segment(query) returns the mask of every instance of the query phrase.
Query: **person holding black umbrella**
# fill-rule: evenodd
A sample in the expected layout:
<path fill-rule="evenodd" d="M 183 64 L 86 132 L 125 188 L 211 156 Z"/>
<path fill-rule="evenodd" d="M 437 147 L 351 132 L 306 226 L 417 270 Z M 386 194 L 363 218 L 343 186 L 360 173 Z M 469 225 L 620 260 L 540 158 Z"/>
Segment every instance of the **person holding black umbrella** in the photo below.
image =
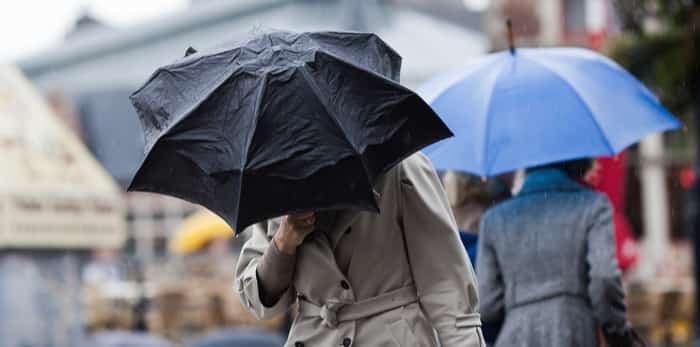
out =
<path fill-rule="evenodd" d="M 291 329 L 288 346 L 436 346 L 434 328 L 441 346 L 483 346 L 476 283 L 472 267 L 460 243 L 456 225 L 440 182 L 429 161 L 421 154 L 415 154 L 385 174 L 375 188 L 380 197 L 380 213 L 343 211 L 332 217 L 332 213 L 302 213 L 292 214 L 255 225 L 251 238 L 245 245 L 237 266 L 238 281 L 236 287 L 244 303 L 259 318 L 266 319 L 284 312 L 295 302 L 299 304 L 299 313 Z"/>
<path fill-rule="evenodd" d="M 417 151 L 453 134 L 419 95 L 399 84 L 401 57 L 375 34 L 327 32 L 268 32 L 243 42 L 227 43 L 205 52 L 188 49 L 185 58 L 160 68 L 131 98 L 141 119 L 145 135 L 146 155 L 129 189 L 172 195 L 197 203 L 222 217 L 236 232 L 255 225 L 237 263 L 236 289 L 247 309 L 262 320 L 283 313 L 295 302 L 300 306 L 286 345 L 299 346 L 483 346 L 475 274 L 463 248 L 442 186 L 429 160 Z"/>

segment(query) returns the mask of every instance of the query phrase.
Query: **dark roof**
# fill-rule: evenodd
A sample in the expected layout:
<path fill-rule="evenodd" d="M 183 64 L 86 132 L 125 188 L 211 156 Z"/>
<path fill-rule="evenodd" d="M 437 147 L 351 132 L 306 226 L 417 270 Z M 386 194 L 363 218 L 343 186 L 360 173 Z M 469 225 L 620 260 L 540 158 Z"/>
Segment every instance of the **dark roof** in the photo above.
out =
<path fill-rule="evenodd" d="M 105 30 L 110 29 L 109 27 L 100 21 L 95 18 L 87 12 L 84 12 L 76 21 L 72 29 L 67 32 L 65 36 L 64 36 L 66 40 L 71 40 L 80 35 L 87 34 L 87 33 L 94 34 L 96 30 Z"/>
<path fill-rule="evenodd" d="M 97 159 L 122 187 L 126 187 L 136 171 L 143 157 L 144 141 L 139 120 L 128 98 L 131 90 L 123 89 L 86 93 L 80 96 L 77 101 L 82 130 L 84 131 L 87 146 Z"/>
<path fill-rule="evenodd" d="M 210 1 L 201 5 L 188 8 L 182 12 L 149 21 L 133 27 L 106 31 L 91 35 L 68 40 L 50 50 L 51 54 L 40 53 L 19 62 L 20 67 L 28 76 L 36 76 L 45 72 L 99 57 L 105 55 L 132 48 L 170 37 L 205 26 L 212 26 L 223 21 L 229 21 L 289 3 L 291 0 L 238 0 L 234 1 Z"/>

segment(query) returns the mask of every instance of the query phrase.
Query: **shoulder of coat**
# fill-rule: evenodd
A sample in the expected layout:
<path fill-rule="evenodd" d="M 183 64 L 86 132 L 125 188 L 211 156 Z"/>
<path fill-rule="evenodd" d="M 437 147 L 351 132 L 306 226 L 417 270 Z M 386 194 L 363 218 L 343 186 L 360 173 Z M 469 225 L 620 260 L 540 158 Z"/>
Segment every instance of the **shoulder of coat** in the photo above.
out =
<path fill-rule="evenodd" d="M 404 161 L 407 165 L 414 165 L 420 167 L 425 166 L 432 169 L 432 164 L 430 160 L 425 154 L 420 151 L 418 151 L 406 158 Z"/>
<path fill-rule="evenodd" d="M 605 194 L 598 192 L 594 191 L 590 191 L 587 197 L 592 210 L 594 211 L 608 210 L 612 210 L 613 207 L 609 199 Z"/>
<path fill-rule="evenodd" d="M 402 177 L 416 175 L 423 173 L 429 173 L 436 174 L 436 173 L 430 160 L 426 155 L 419 151 L 413 154 L 402 161 L 399 166 L 402 173 Z"/>

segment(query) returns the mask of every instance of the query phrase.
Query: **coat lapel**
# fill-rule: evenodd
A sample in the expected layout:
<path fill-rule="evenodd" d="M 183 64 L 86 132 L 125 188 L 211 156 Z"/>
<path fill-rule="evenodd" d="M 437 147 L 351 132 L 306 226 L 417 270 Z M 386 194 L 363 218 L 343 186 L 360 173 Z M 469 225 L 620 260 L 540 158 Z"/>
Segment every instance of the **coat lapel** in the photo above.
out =
<path fill-rule="evenodd" d="M 331 245 L 332 250 L 335 250 L 338 244 L 347 231 L 362 212 L 354 210 L 344 210 L 339 212 L 333 225 L 327 232 Z M 380 179 L 373 191 L 378 205 L 381 205 L 381 194 L 378 192 L 383 186 L 384 179 Z"/>
<path fill-rule="evenodd" d="M 345 234 L 345 232 L 352 224 L 358 217 L 360 213 L 357 211 L 344 211 L 339 214 L 335 224 L 331 230 L 329 230 L 328 234 L 332 249 L 335 250 L 340 240 Z"/>

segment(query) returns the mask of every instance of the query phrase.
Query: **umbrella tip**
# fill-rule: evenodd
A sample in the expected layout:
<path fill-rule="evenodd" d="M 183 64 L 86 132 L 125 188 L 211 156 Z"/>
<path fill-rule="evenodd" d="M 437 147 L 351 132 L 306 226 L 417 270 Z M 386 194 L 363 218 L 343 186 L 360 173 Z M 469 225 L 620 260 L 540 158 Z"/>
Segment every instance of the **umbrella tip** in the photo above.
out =
<path fill-rule="evenodd" d="M 185 57 L 186 57 L 193 54 L 197 53 L 197 50 L 190 46 L 191 47 L 188 47 L 185 53 Z"/>
<path fill-rule="evenodd" d="M 512 24 L 512 20 L 509 16 L 506 20 L 507 36 L 509 48 L 509 50 L 511 54 L 515 54 L 514 36 L 513 33 Z"/>

